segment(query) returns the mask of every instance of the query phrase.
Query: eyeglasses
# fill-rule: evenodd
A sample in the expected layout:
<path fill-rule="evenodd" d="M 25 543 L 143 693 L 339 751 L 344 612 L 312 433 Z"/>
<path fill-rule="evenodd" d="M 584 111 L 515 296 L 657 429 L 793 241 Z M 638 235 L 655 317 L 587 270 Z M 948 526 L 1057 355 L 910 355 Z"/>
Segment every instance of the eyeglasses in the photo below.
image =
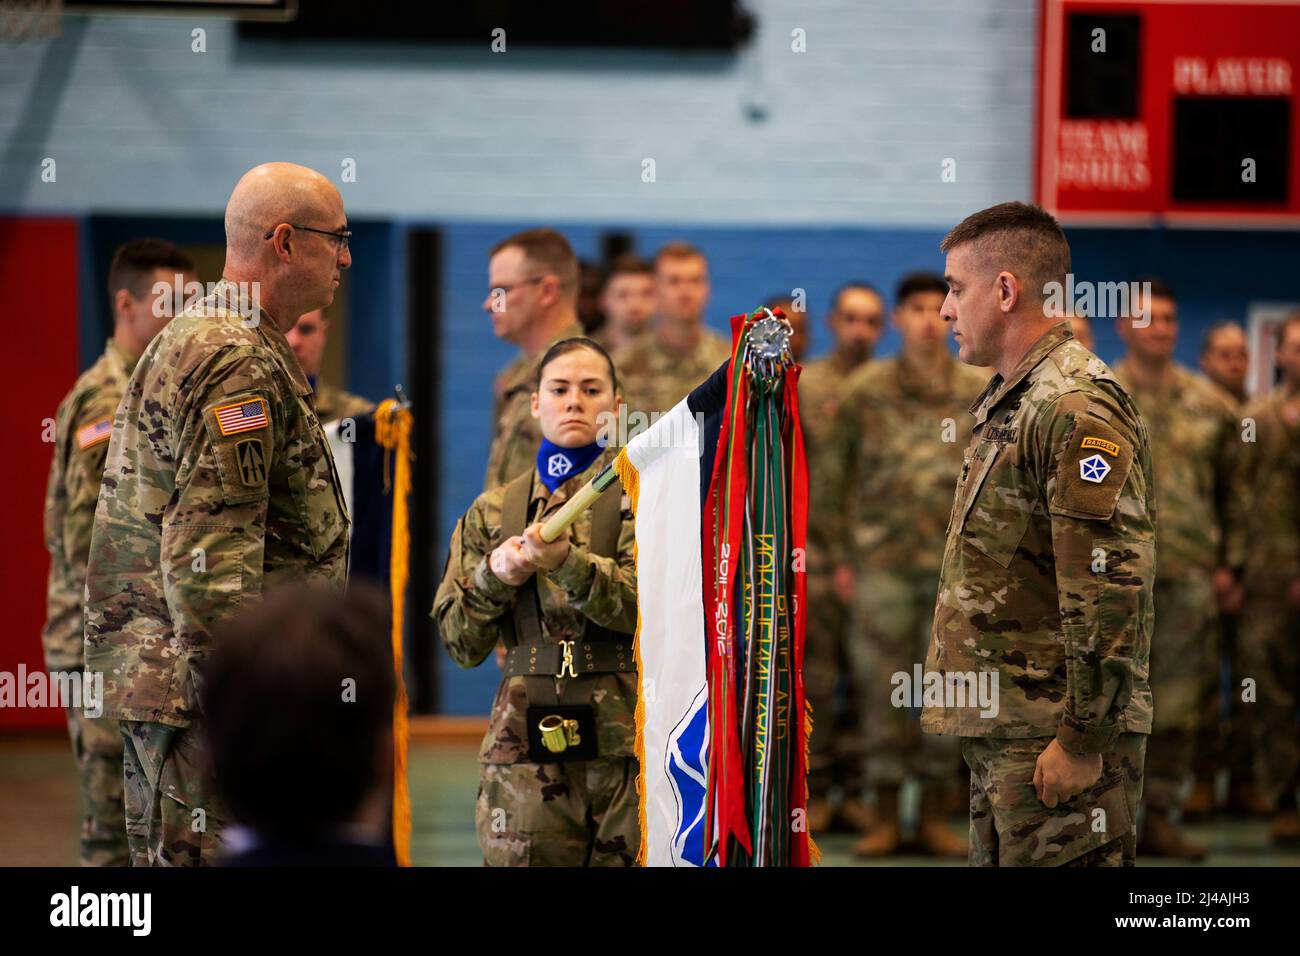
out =
<path fill-rule="evenodd" d="M 525 285 L 535 284 L 543 281 L 547 276 L 534 276 L 512 284 L 503 284 L 493 287 L 489 291 L 489 296 L 496 294 L 499 289 L 503 295 L 508 296 L 515 289 Z"/>
<path fill-rule="evenodd" d="M 292 228 L 315 233 L 330 237 L 337 241 L 339 250 L 341 251 L 349 247 L 349 241 L 353 234 L 351 230 L 345 230 L 338 232 L 334 232 L 322 230 L 290 223 Z M 264 239 L 271 239 L 275 232 L 275 227 L 270 230 L 264 235 Z"/>

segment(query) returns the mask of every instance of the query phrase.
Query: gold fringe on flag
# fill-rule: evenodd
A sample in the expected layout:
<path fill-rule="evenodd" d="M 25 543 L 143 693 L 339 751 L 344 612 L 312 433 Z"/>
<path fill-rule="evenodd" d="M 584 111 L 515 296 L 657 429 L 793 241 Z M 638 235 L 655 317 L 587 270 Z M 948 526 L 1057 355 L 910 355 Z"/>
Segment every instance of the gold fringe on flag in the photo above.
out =
<path fill-rule="evenodd" d="M 641 656 L 641 626 L 640 603 L 638 599 L 637 610 L 637 620 L 633 650 L 638 682 L 637 700 L 634 714 L 635 730 L 634 750 L 638 763 L 636 786 L 638 797 L 638 821 L 640 837 L 636 862 L 638 866 L 645 866 L 648 852 L 646 806 L 645 768 L 646 764 L 644 734 L 645 717 L 644 696 L 641 692 L 640 677 L 644 672 Z M 613 467 L 625 492 L 628 496 L 635 517 L 639 501 L 639 474 L 623 448 L 613 461 Z M 635 570 L 636 565 L 637 549 L 634 539 L 633 553 Z"/>
<path fill-rule="evenodd" d="M 410 535 L 408 510 L 411 487 L 411 461 L 410 442 L 412 413 L 391 398 L 381 403 L 375 414 L 376 442 L 390 453 L 385 455 L 385 483 L 387 491 L 389 459 L 395 451 L 395 465 L 392 491 L 394 495 L 390 559 L 391 636 L 396 682 L 396 695 L 393 719 L 394 765 L 392 823 L 394 849 L 399 866 L 410 866 L 411 813 L 407 761 L 409 732 L 408 704 L 403 675 L 403 642 L 405 611 L 405 597 L 409 574 Z"/>

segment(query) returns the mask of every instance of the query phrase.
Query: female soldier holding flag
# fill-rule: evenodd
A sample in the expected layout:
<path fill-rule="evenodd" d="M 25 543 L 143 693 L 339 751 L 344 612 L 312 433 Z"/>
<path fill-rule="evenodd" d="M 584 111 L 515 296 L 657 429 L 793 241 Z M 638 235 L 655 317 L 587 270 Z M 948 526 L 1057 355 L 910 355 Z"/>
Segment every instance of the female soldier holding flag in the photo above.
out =
<path fill-rule="evenodd" d="M 476 815 L 478 837 L 487 865 L 631 866 L 639 849 L 635 740 L 636 676 L 632 642 L 637 620 L 633 517 L 617 481 L 555 541 L 546 544 L 540 534 L 541 523 L 610 462 L 616 452 L 597 439 L 601 424 L 612 418 L 621 400 L 612 359 L 591 339 L 571 338 L 555 343 L 539 362 L 531 408 L 544 437 L 534 470 L 479 496 L 456 526 L 433 611 L 450 656 L 461 667 L 479 666 L 499 643 L 506 648 L 503 676 L 480 753 L 482 768 Z"/>

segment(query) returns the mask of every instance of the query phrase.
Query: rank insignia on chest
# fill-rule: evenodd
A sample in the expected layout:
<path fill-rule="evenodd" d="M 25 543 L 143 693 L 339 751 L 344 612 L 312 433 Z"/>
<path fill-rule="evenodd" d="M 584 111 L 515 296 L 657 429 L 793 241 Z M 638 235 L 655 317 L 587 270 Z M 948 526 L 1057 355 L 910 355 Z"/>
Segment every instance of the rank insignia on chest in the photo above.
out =
<path fill-rule="evenodd" d="M 268 421 L 265 399 L 254 397 L 243 401 L 216 408 L 213 413 L 221 434 L 225 436 L 267 427 Z"/>
<path fill-rule="evenodd" d="M 1080 460 L 1080 477 L 1085 481 L 1097 484 L 1101 484 L 1111 470 L 1111 466 L 1100 454 L 1096 454 Z"/>

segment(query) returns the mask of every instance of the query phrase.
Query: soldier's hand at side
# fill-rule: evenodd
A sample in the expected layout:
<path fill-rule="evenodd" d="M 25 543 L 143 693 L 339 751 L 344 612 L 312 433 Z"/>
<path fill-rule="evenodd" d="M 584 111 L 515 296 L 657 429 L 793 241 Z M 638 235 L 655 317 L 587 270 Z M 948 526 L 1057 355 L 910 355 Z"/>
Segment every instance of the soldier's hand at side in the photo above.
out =
<path fill-rule="evenodd" d="M 523 538 L 516 535 L 502 542 L 489 556 L 489 566 L 498 579 L 511 586 L 520 586 L 536 571 L 536 567 L 527 559 L 523 549 Z"/>
<path fill-rule="evenodd" d="M 1100 778 L 1102 771 L 1102 758 L 1100 754 L 1074 755 L 1065 750 L 1054 738 L 1039 756 L 1036 763 L 1033 781 L 1038 799 L 1048 808 L 1055 808 L 1059 802 L 1065 802 L 1092 786 Z"/>
<path fill-rule="evenodd" d="M 853 604 L 856 587 L 856 571 L 851 565 L 837 565 L 834 571 L 834 588 L 837 596 L 844 604 L 849 605 Z"/>
<path fill-rule="evenodd" d="M 536 567 L 546 570 L 553 570 L 559 567 L 567 557 L 570 549 L 570 543 L 567 531 L 551 543 L 544 542 L 541 536 L 542 523 L 535 523 L 524 530 L 523 543 L 524 554 Z"/>

